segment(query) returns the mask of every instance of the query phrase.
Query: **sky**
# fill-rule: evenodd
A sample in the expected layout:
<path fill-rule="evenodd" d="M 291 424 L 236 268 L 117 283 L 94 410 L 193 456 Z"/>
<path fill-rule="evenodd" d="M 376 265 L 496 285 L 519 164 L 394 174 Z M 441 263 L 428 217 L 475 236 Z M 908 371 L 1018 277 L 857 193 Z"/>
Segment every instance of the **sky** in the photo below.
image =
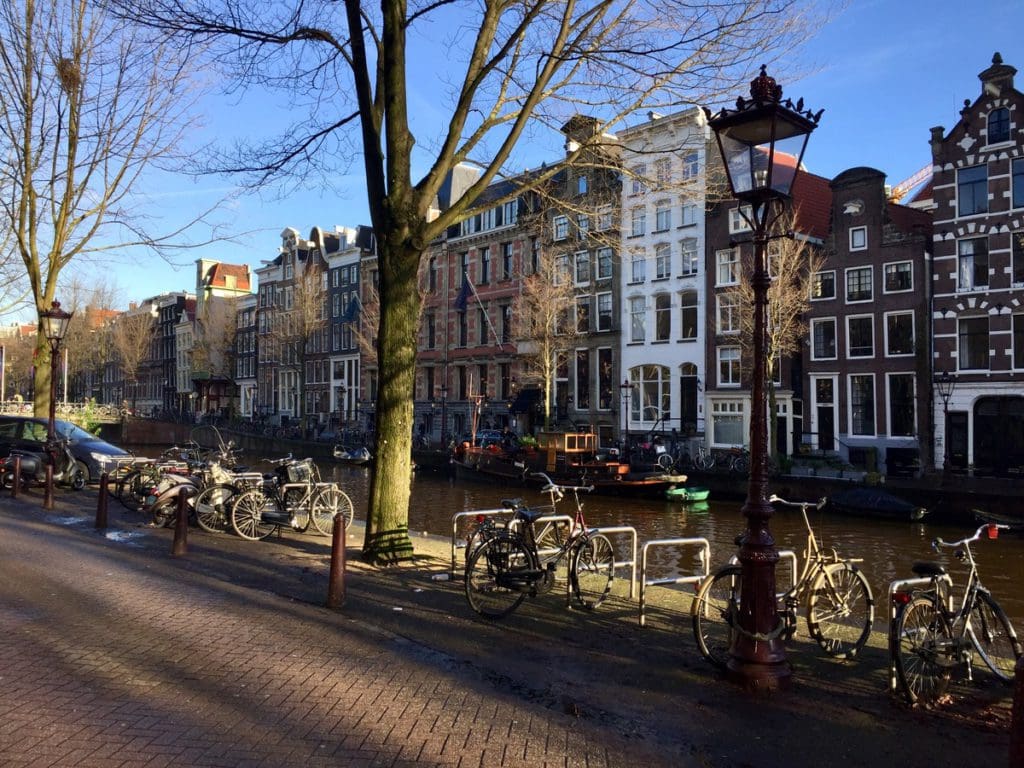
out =
<path fill-rule="evenodd" d="M 779 79 L 786 97 L 803 98 L 806 108 L 825 110 L 818 128 L 810 138 L 804 161 L 811 172 L 830 178 L 853 166 L 870 166 L 886 173 L 888 184 L 896 185 L 930 163 L 930 127 L 941 125 L 948 131 L 956 122 L 965 98 L 972 101 L 980 95 L 978 73 L 990 66 L 993 53 L 999 50 L 1005 63 L 1020 69 L 1014 86 L 1024 91 L 1024 0 L 850 0 L 826 26 L 791 54 L 794 66 L 807 75 L 792 83 Z M 370 223 L 361 176 L 354 174 L 337 180 L 332 190 L 305 189 L 281 197 L 274 192 L 237 197 L 220 213 L 220 220 L 240 235 L 234 240 L 187 251 L 173 264 L 139 252 L 133 260 L 100 265 L 101 272 L 114 278 L 124 303 L 169 291 L 194 290 L 196 258 L 248 264 L 254 268 L 277 255 L 281 230 L 291 226 L 307 237 L 312 227 L 353 226 Z M 180 220 L 231 189 L 232 180 L 207 178 L 195 183 L 176 180 L 160 188 L 161 211 L 169 222 Z M 218 98 L 207 102 L 208 135 L 229 142 L 246 136 L 238 128 L 260 119 L 243 104 L 236 107 Z M 549 157 L 561 152 L 561 137 L 553 138 Z M 267 103 L 261 103 L 257 114 L 267 114 Z M 97 274 L 92 264 L 87 274 Z"/>

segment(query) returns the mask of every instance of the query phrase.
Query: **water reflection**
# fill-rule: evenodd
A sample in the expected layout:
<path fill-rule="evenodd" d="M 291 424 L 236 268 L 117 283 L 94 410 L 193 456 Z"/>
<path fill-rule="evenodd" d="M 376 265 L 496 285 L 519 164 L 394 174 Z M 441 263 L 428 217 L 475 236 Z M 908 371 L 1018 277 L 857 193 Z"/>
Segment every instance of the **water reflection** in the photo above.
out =
<path fill-rule="evenodd" d="M 834 548 L 844 557 L 863 558 L 862 566 L 876 596 L 878 616 L 885 616 L 885 595 L 890 581 L 911 577 L 910 566 L 916 560 L 933 560 L 943 563 L 959 586 L 963 584 L 966 572 L 948 549 L 937 555 L 929 544 L 936 537 L 955 541 L 973 532 L 965 527 L 850 517 L 811 511 L 809 517 L 825 553 Z M 588 524 L 599 526 L 631 525 L 636 528 L 640 544 L 653 539 L 702 536 L 710 542 L 712 569 L 735 553 L 735 537 L 746 525 L 738 502 L 712 501 L 696 510 L 677 503 L 587 495 L 584 508 Z M 497 507 L 503 498 L 518 497 L 542 503 L 547 497 L 533 488 L 459 482 L 424 473 L 413 478 L 409 529 L 450 536 L 454 512 Z M 1018 631 L 1024 632 L 1024 594 L 1016 586 L 1024 576 L 1024 537 L 1003 534 L 998 541 L 983 540 L 972 546 L 983 580 L 1009 614 Z M 807 536 L 799 510 L 780 508 L 770 522 L 779 549 L 793 549 L 801 559 Z M 369 470 L 322 465 L 323 473 L 340 483 L 353 499 L 357 518 L 365 518 Z M 698 566 L 697 549 L 681 551 L 669 548 L 652 550 L 650 561 L 653 574 L 693 573 Z M 788 570 L 780 565 L 778 584 L 788 584 Z"/>

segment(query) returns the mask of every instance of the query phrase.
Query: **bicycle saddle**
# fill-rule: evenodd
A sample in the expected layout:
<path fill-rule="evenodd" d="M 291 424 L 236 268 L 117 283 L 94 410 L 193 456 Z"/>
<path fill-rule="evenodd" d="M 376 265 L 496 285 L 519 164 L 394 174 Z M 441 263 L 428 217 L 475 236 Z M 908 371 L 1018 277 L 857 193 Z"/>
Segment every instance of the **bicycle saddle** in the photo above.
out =
<path fill-rule="evenodd" d="M 516 517 L 526 522 L 531 524 L 539 518 L 544 516 L 550 513 L 550 510 L 542 508 L 535 508 L 533 509 L 524 507 L 516 509 Z"/>
<path fill-rule="evenodd" d="M 502 507 L 511 510 L 517 510 L 523 507 L 523 500 L 520 498 L 512 498 L 510 499 L 502 499 L 501 502 Z"/>
<path fill-rule="evenodd" d="M 945 568 L 939 563 L 927 561 L 918 561 L 913 563 L 911 569 L 914 574 L 923 577 L 929 577 L 942 576 L 946 574 Z"/>

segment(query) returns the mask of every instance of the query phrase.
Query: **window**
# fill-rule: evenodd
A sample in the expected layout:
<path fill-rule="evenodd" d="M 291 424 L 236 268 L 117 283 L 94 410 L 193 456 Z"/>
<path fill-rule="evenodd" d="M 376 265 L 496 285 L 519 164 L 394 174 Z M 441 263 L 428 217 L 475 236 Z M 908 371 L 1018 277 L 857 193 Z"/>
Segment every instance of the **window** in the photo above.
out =
<path fill-rule="evenodd" d="M 426 345 L 428 349 L 436 349 L 436 321 L 433 313 L 429 313 L 425 315 L 426 335 Z"/>
<path fill-rule="evenodd" d="M 575 284 L 580 285 L 589 284 L 591 278 L 590 257 L 589 252 L 585 251 L 580 251 L 575 254 L 574 260 Z"/>
<path fill-rule="evenodd" d="M 555 286 L 563 285 L 572 275 L 569 254 L 560 254 L 555 258 L 553 268 L 554 266 L 553 282 Z"/>
<path fill-rule="evenodd" d="M 583 214 L 579 214 L 577 217 L 577 237 L 580 241 L 586 239 L 590 229 L 590 216 Z"/>
<path fill-rule="evenodd" d="M 1013 368 L 1019 370 L 1024 368 L 1024 314 L 1015 314 L 1012 319 Z"/>
<path fill-rule="evenodd" d="M 671 160 L 668 158 L 660 158 L 655 163 L 655 177 L 660 187 L 667 186 L 671 181 Z"/>
<path fill-rule="evenodd" d="M 892 312 L 885 315 L 886 351 L 886 356 L 902 356 L 913 355 L 915 350 L 914 325 L 914 317 L 912 312 Z"/>
<path fill-rule="evenodd" d="M 836 278 L 834 270 L 813 273 L 814 274 L 811 281 L 811 300 L 821 300 L 834 299 L 836 296 Z"/>
<path fill-rule="evenodd" d="M 697 329 L 698 313 L 697 292 L 692 290 L 680 292 L 681 324 L 681 339 L 687 341 L 693 341 L 697 339 Z"/>
<path fill-rule="evenodd" d="M 477 308 L 478 345 L 486 345 L 488 340 L 488 331 L 489 325 L 486 311 L 482 308 Z"/>
<path fill-rule="evenodd" d="M 834 318 L 826 318 L 822 319 L 811 319 L 812 360 L 831 360 L 836 359 L 836 322 Z"/>
<path fill-rule="evenodd" d="M 998 108 L 991 111 L 988 116 L 987 143 L 992 144 L 1009 141 L 1010 139 L 1010 114 L 1008 108 Z"/>
<path fill-rule="evenodd" d="M 631 401 L 631 419 L 652 422 L 657 422 L 670 416 L 670 375 L 668 366 L 646 365 L 630 371 L 630 380 L 634 387 L 634 391 Z"/>
<path fill-rule="evenodd" d="M 458 321 L 458 347 L 468 347 L 468 331 L 467 314 L 464 310 L 457 313 Z"/>
<path fill-rule="evenodd" d="M 669 278 L 671 275 L 671 245 L 662 243 L 655 246 L 655 279 L 661 279 Z"/>
<path fill-rule="evenodd" d="M 1011 234 L 1012 270 L 1012 283 L 1013 287 L 1024 287 L 1024 231 L 1019 231 Z"/>
<path fill-rule="evenodd" d="M 887 293 L 907 291 L 913 290 L 913 267 L 912 262 L 908 261 L 891 263 L 884 265 L 884 284 L 883 291 Z"/>
<path fill-rule="evenodd" d="M 502 279 L 508 280 L 512 278 L 513 274 L 513 244 L 510 242 L 500 244 L 502 268 Z"/>
<path fill-rule="evenodd" d="M 630 299 L 630 341 L 635 343 L 645 341 L 645 301 L 644 297 L 635 297 Z"/>
<path fill-rule="evenodd" d="M 608 331 L 612 330 L 612 292 L 606 292 L 597 294 L 597 331 Z"/>
<path fill-rule="evenodd" d="M 511 342 L 513 325 L 512 318 L 512 308 L 510 304 L 506 304 L 500 306 L 501 330 L 501 342 L 504 344 Z"/>
<path fill-rule="evenodd" d="M 712 423 L 712 441 L 714 445 L 725 446 L 743 445 L 747 442 L 748 436 L 744 427 L 744 403 L 740 401 L 714 401 L 711 405 Z"/>
<path fill-rule="evenodd" d="M 973 317 L 958 320 L 958 365 L 961 370 L 970 370 L 974 369 L 983 370 L 989 368 L 989 325 L 987 317 Z"/>
<path fill-rule="evenodd" d="M 613 356 L 611 348 L 605 347 L 597 349 L 597 360 L 598 408 L 602 410 L 610 410 L 618 400 L 618 388 L 613 389 L 613 380 L 612 376 L 613 366 Z"/>
<path fill-rule="evenodd" d="M 577 192 L 579 195 L 583 195 L 587 194 L 588 190 L 588 176 L 582 175 L 577 177 Z"/>
<path fill-rule="evenodd" d="M 438 264 L 436 256 L 429 259 L 428 276 L 428 290 L 432 293 L 436 292 L 438 287 Z M 338 270 L 335 273 L 335 287 L 337 287 Z"/>
<path fill-rule="evenodd" d="M 958 240 L 958 290 L 965 291 L 984 289 L 988 287 L 988 276 L 989 270 L 987 237 Z"/>
<path fill-rule="evenodd" d="M 597 250 L 596 256 L 597 258 L 597 280 L 612 278 L 613 262 L 612 264 L 613 253 L 613 249 L 609 247 L 605 247 Z"/>
<path fill-rule="evenodd" d="M 849 230 L 849 247 L 851 251 L 857 251 L 867 249 L 867 227 L 856 227 Z"/>
<path fill-rule="evenodd" d="M 691 202 L 683 201 L 681 208 L 681 227 L 695 226 L 698 222 L 700 209 L 697 204 Z"/>
<path fill-rule="evenodd" d="M 612 207 L 603 207 L 598 211 L 596 231 L 605 231 L 611 229 L 614 223 L 614 213 Z"/>
<path fill-rule="evenodd" d="M 578 333 L 588 333 L 590 329 L 591 301 L 590 296 L 580 296 L 576 298 L 576 329 Z"/>
<path fill-rule="evenodd" d="M 686 238 L 681 241 L 681 263 L 680 276 L 686 276 L 696 274 L 698 270 L 698 242 L 696 238 Z"/>
<path fill-rule="evenodd" d="M 872 267 L 859 267 L 846 270 L 846 299 L 848 303 L 863 301 L 870 301 L 872 298 Z"/>
<path fill-rule="evenodd" d="M 655 341 L 668 341 L 671 337 L 671 298 L 670 294 L 664 293 L 655 295 Z"/>
<path fill-rule="evenodd" d="M 639 164 L 630 168 L 631 182 L 631 194 L 636 195 L 642 194 L 647 191 L 644 179 L 646 173 L 646 166 L 643 164 Z"/>
<path fill-rule="evenodd" d="M 569 234 L 569 222 L 568 217 L 561 215 L 553 217 L 553 239 L 556 241 L 564 240 L 568 238 Z"/>
<path fill-rule="evenodd" d="M 669 200 L 658 200 L 655 205 L 656 213 L 655 232 L 662 232 L 671 228 L 671 205 Z"/>
<path fill-rule="evenodd" d="M 716 259 L 718 267 L 717 272 L 717 285 L 721 286 L 739 284 L 740 270 L 739 252 L 737 248 L 730 249 L 720 250 L 716 252 Z"/>
<path fill-rule="evenodd" d="M 539 269 L 541 250 L 541 245 L 539 237 L 534 236 L 530 238 L 530 247 L 529 274 L 536 274 Z"/>
<path fill-rule="evenodd" d="M 699 154 L 695 151 L 684 154 L 683 159 L 683 179 L 691 179 L 697 176 L 700 170 L 699 159 Z"/>
<path fill-rule="evenodd" d="M 480 284 L 485 285 L 490 282 L 491 266 L 491 262 L 490 247 L 482 247 L 480 250 Z"/>
<path fill-rule="evenodd" d="M 888 410 L 890 421 L 889 432 L 892 437 L 912 437 L 916 435 L 916 400 L 914 388 L 914 374 L 889 374 L 888 379 Z"/>
<path fill-rule="evenodd" d="M 740 384 L 740 347 L 718 347 L 717 350 L 719 377 L 719 386 L 731 386 L 738 387 Z"/>
<path fill-rule="evenodd" d="M 752 216 L 752 210 L 750 206 L 743 206 L 729 210 L 729 233 L 732 234 L 750 231 L 751 227 L 748 218 Z"/>
<path fill-rule="evenodd" d="M 646 260 L 644 254 L 634 254 L 631 264 L 631 283 L 641 283 L 645 281 L 645 266 Z"/>
<path fill-rule="evenodd" d="M 853 358 L 873 357 L 874 353 L 873 340 L 873 317 L 869 316 L 847 317 L 847 356 Z"/>
<path fill-rule="evenodd" d="M 957 175 L 958 215 L 965 216 L 986 213 L 988 209 L 988 190 L 987 165 L 982 165 L 958 170 Z"/>
<path fill-rule="evenodd" d="M 576 359 L 575 382 L 576 388 L 575 405 L 578 410 L 589 410 L 590 406 L 590 358 L 591 354 L 590 350 L 581 349 L 576 351 Z"/>
<path fill-rule="evenodd" d="M 734 334 L 740 332 L 740 296 L 735 292 L 720 293 L 717 298 L 717 328 L 719 334 Z"/>
<path fill-rule="evenodd" d="M 849 380 L 850 390 L 850 430 L 852 435 L 869 436 L 875 435 L 875 415 L 874 376 L 869 374 L 851 375 Z"/>
<path fill-rule="evenodd" d="M 1017 208 L 1024 207 L 1024 159 L 1016 159 L 1012 161 L 1012 207 Z"/>
<path fill-rule="evenodd" d="M 635 237 L 644 235 L 646 231 L 646 210 L 642 207 L 632 208 L 631 217 L 631 236 Z"/>

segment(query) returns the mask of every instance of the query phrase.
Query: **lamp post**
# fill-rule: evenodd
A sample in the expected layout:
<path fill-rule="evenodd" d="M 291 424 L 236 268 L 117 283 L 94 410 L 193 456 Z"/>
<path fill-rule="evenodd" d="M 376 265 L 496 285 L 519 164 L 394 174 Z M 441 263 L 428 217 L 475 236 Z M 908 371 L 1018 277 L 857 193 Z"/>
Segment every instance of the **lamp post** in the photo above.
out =
<path fill-rule="evenodd" d="M 56 455 L 55 442 L 56 438 L 55 423 L 56 385 L 59 351 L 61 343 L 68 329 L 72 314 L 62 310 L 59 302 L 53 301 L 50 310 L 40 310 L 39 315 L 43 332 L 50 346 L 50 376 L 47 445 L 52 465 L 56 470 Z M 48 504 L 43 505 L 52 509 L 53 499 L 52 473 L 48 473 L 47 479 L 48 483 L 45 493 Z"/>
<path fill-rule="evenodd" d="M 448 389 L 446 384 L 442 384 L 440 388 L 441 398 L 441 422 L 440 439 L 442 447 L 446 447 L 448 442 L 446 432 L 447 428 L 446 411 L 446 404 Z"/>
<path fill-rule="evenodd" d="M 773 690 L 788 684 L 791 674 L 779 628 L 776 601 L 775 566 L 779 556 L 768 524 L 773 511 L 767 496 L 767 410 L 766 397 L 768 289 L 771 281 L 767 260 L 767 243 L 789 197 L 800 167 L 807 140 L 822 115 L 803 111 L 802 99 L 794 106 L 790 100 L 782 101 L 782 89 L 762 66 L 760 75 L 751 82 L 751 100 L 737 99 L 735 109 L 723 109 L 713 116 L 706 110 L 710 128 L 714 131 L 734 198 L 741 202 L 740 213 L 751 227 L 754 255 L 750 278 L 754 297 L 754 315 L 752 347 L 751 406 L 749 433 L 751 460 L 747 497 L 742 509 L 748 523 L 740 541 L 738 556 L 741 565 L 740 598 L 728 669 L 730 679 L 751 690 Z"/>
<path fill-rule="evenodd" d="M 950 471 L 950 460 L 948 426 L 948 405 L 956 386 L 956 378 L 944 369 L 942 372 L 934 377 L 934 384 L 938 393 L 942 400 L 943 410 L 943 480 L 947 479 Z"/>
<path fill-rule="evenodd" d="M 630 398 L 632 386 L 627 378 L 624 378 L 623 383 L 619 386 L 623 405 L 624 424 L 623 439 L 623 456 L 628 462 L 629 456 L 629 416 Z"/>

